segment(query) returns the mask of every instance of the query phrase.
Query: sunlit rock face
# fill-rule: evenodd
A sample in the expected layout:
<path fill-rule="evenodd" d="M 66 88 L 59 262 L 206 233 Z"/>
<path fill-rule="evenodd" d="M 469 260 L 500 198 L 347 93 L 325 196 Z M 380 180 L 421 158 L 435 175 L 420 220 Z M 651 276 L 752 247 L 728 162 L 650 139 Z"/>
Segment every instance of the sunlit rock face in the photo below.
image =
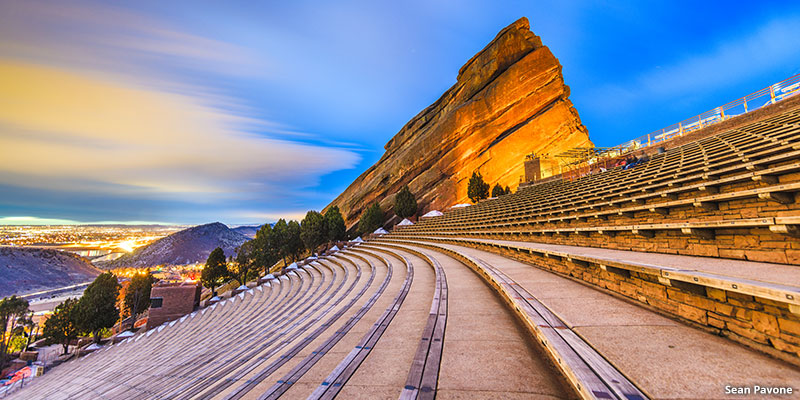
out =
<path fill-rule="evenodd" d="M 332 204 L 340 207 L 349 227 L 356 222 L 364 208 L 379 199 L 384 210 L 390 210 L 395 193 L 406 183 L 417 197 L 422 212 L 432 209 L 445 209 L 455 204 L 467 202 L 467 183 L 473 171 L 479 170 L 490 185 L 497 183 L 515 188 L 524 174 L 523 162 L 526 155 L 532 153 L 553 155 L 575 147 L 591 145 L 588 133 L 569 99 L 569 87 L 564 84 L 559 62 L 538 37 L 530 31 L 528 19 L 522 18 L 502 30 L 497 37 L 460 69 L 456 83 L 435 102 L 409 121 L 386 145 L 383 157 L 354 181 Z"/>

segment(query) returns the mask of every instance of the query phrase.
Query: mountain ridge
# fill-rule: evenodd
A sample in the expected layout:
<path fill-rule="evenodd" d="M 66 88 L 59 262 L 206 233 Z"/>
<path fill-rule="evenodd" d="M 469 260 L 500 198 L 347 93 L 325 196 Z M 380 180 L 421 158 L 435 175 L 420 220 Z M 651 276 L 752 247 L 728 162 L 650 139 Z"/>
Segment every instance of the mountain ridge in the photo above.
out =
<path fill-rule="evenodd" d="M 148 268 L 160 265 L 180 265 L 204 262 L 215 247 L 221 247 L 227 256 L 235 256 L 237 248 L 249 238 L 219 222 L 215 222 L 185 229 L 171 234 L 139 248 L 116 259 L 108 262 L 98 263 L 100 267 L 107 269 L 123 267 Z"/>
<path fill-rule="evenodd" d="M 24 294 L 88 282 L 103 272 L 91 264 L 88 260 L 73 253 L 51 249 L 16 247 L 0 247 L 0 297 Z"/>

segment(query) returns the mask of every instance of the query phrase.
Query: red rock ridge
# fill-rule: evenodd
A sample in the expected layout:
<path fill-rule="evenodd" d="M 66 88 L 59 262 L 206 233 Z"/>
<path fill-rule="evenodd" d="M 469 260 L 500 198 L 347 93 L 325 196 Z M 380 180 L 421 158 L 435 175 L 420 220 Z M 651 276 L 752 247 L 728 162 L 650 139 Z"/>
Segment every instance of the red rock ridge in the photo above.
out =
<path fill-rule="evenodd" d="M 385 211 L 391 209 L 394 194 L 406 183 L 416 196 L 423 212 L 432 209 L 443 210 L 457 203 L 468 202 L 466 185 L 473 171 L 479 170 L 491 185 L 498 183 L 516 188 L 523 173 L 523 162 L 526 155 L 532 153 L 553 155 L 571 148 L 591 145 L 588 133 L 569 99 L 569 88 L 564 83 L 559 62 L 535 34 L 530 31 L 528 20 L 524 17 L 502 30 L 487 46 L 473 57 L 460 69 L 456 83 L 435 102 L 410 120 L 386 145 L 383 157 L 354 181 L 331 205 L 338 205 L 349 227 L 356 222 L 364 208 L 378 199 Z"/>

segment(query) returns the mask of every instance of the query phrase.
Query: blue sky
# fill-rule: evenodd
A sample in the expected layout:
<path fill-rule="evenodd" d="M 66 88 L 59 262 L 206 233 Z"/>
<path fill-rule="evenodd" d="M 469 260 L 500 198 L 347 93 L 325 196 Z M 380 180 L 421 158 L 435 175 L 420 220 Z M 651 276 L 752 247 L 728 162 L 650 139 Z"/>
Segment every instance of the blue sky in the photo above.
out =
<path fill-rule="evenodd" d="M 383 154 L 383 145 L 412 117 L 454 84 L 459 67 L 491 40 L 499 30 L 524 15 L 560 61 L 573 102 L 596 145 L 614 145 L 707 110 L 800 72 L 800 2 L 570 2 L 495 1 L 327 2 L 172 2 L 0 1 L 0 223 L 49 222 L 145 221 L 192 224 L 218 220 L 231 224 L 257 223 L 283 217 L 300 217 L 307 209 L 321 209 Z"/>

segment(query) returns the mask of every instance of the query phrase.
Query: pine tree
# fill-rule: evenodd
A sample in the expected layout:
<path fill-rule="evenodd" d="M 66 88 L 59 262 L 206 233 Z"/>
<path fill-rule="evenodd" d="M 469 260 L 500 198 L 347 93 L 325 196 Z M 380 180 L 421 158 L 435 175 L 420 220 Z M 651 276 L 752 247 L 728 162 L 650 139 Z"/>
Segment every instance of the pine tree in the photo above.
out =
<path fill-rule="evenodd" d="M 318 247 L 324 243 L 326 236 L 325 220 L 322 214 L 312 210 L 307 212 L 306 216 L 301 223 L 301 238 L 306 247 L 312 254 L 316 251 Z"/>
<path fill-rule="evenodd" d="M 288 265 L 286 261 L 287 257 L 290 253 L 289 244 L 290 238 L 290 234 L 288 225 L 284 219 L 279 219 L 272 228 L 271 244 L 271 248 L 275 254 L 279 259 L 283 259 L 284 265 Z"/>
<path fill-rule="evenodd" d="M 359 222 L 359 231 L 363 234 L 371 233 L 383 226 L 385 219 L 384 213 L 378 203 L 374 203 L 363 212 Z"/>
<path fill-rule="evenodd" d="M 42 333 L 43 337 L 47 338 L 48 343 L 62 344 L 64 354 L 68 353 L 68 347 L 71 341 L 77 339 L 79 332 L 77 317 L 77 308 L 79 300 L 75 299 L 67 299 L 56 307 L 53 313 L 44 323 Z"/>
<path fill-rule="evenodd" d="M 252 255 L 257 266 L 264 269 L 264 275 L 268 274 L 270 269 L 278 260 L 280 258 L 276 249 L 276 242 L 272 228 L 269 223 L 265 224 L 257 231 L 256 236 L 252 241 Z"/>
<path fill-rule="evenodd" d="M 346 238 L 346 228 L 345 223 L 338 206 L 333 206 L 327 210 L 324 216 L 325 220 L 326 234 L 326 240 L 329 242 L 333 242 L 343 240 Z"/>
<path fill-rule="evenodd" d="M 150 304 L 150 295 L 153 284 L 155 280 L 149 270 L 144 273 L 137 273 L 131 277 L 130 281 L 124 290 L 123 299 L 123 314 L 126 316 L 135 317 L 149 308 Z"/>
<path fill-rule="evenodd" d="M 288 224 L 289 234 L 289 246 L 290 252 L 292 256 L 295 261 L 299 259 L 300 255 L 304 249 L 304 244 L 301 237 L 301 228 L 300 223 L 294 220 L 290 220 Z"/>
<path fill-rule="evenodd" d="M 85 290 L 76 307 L 78 326 L 80 330 L 91 334 L 95 343 L 99 342 L 101 330 L 113 327 L 115 323 L 119 320 L 120 314 L 116 301 L 119 295 L 120 286 L 115 275 L 109 271 L 98 276 Z"/>
<path fill-rule="evenodd" d="M 505 193 L 504 189 L 498 184 L 497 184 L 492 188 L 491 195 L 493 197 L 498 197 L 504 195 Z"/>
<path fill-rule="evenodd" d="M 255 255 L 256 249 L 254 241 L 247 241 L 237 248 L 237 254 L 235 258 L 229 260 L 225 265 L 228 277 L 236 280 L 239 286 L 244 285 L 251 279 L 257 277 L 257 272 L 259 267 L 257 263 L 257 258 Z"/>
<path fill-rule="evenodd" d="M 219 246 L 211 252 L 201 273 L 201 282 L 204 287 L 211 289 L 212 293 L 212 296 L 217 296 L 216 287 L 222 285 L 225 281 L 227 277 L 227 267 L 224 252 Z"/>
<path fill-rule="evenodd" d="M 468 183 L 468 197 L 475 203 L 481 200 L 485 199 L 489 197 L 489 186 L 483 179 L 482 175 L 476 171 L 472 175 Z"/>
<path fill-rule="evenodd" d="M 395 198 L 395 204 L 394 209 L 397 216 L 401 218 L 407 218 L 416 214 L 417 210 L 417 203 L 414 195 L 406 185 L 398 192 Z"/>

